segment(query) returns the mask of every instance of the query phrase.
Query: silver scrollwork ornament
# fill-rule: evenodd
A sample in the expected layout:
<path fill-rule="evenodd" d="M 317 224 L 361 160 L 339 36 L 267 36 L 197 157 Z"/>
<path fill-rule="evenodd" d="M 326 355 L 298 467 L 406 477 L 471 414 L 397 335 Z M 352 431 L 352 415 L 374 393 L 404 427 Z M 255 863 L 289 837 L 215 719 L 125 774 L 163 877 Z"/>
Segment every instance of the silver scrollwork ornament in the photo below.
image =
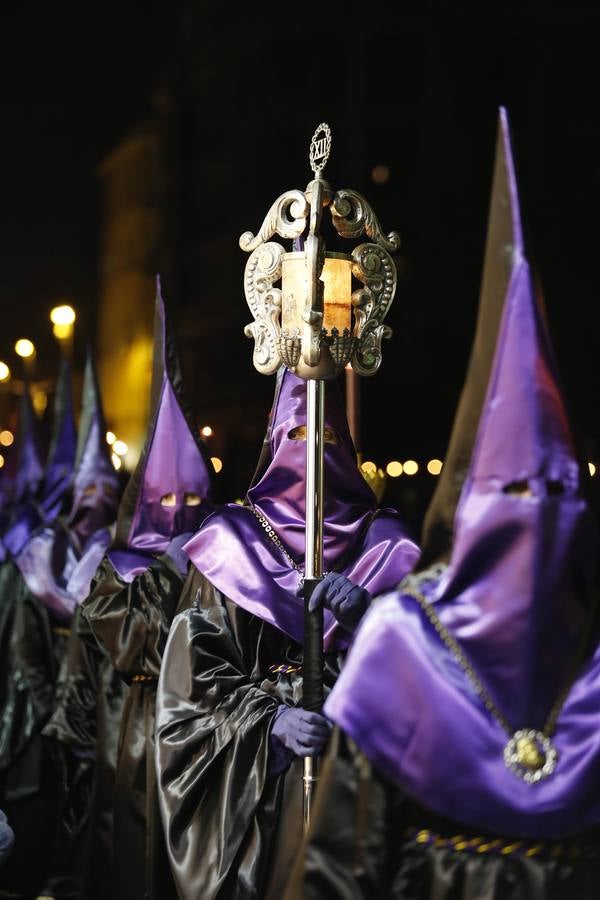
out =
<path fill-rule="evenodd" d="M 352 298 L 355 320 L 354 335 L 356 340 L 352 353 L 352 366 L 361 375 L 372 375 L 378 370 L 382 360 L 382 340 L 391 338 L 392 330 L 383 324 L 396 290 L 396 269 L 388 252 L 378 244 L 365 244 L 357 246 L 352 254 L 353 260 L 352 273 L 363 284 L 363 288 L 354 292 Z"/>
<path fill-rule="evenodd" d="M 279 197 L 272 205 L 259 231 L 255 237 L 251 231 L 243 233 L 238 241 L 242 250 L 249 252 L 253 251 L 276 234 L 283 238 L 292 239 L 299 237 L 305 229 L 309 208 L 308 202 L 303 192 L 298 190 L 290 190 Z"/>
<path fill-rule="evenodd" d="M 263 374 L 271 374 L 277 371 L 281 363 L 279 344 L 281 321 L 281 290 L 273 286 L 281 277 L 281 264 L 284 248 L 276 242 L 267 242 L 253 251 L 246 263 L 244 285 L 247 302 L 255 320 L 244 328 L 246 336 L 254 338 L 255 343 L 253 361 L 256 369 Z"/>
<path fill-rule="evenodd" d="M 400 235 L 396 232 L 391 232 L 386 236 L 381 227 L 375 212 L 365 198 L 353 190 L 343 189 L 335 193 L 331 206 L 331 212 L 333 224 L 339 235 L 345 238 L 357 238 L 365 234 L 379 245 L 391 252 L 398 251 L 400 244 Z"/>

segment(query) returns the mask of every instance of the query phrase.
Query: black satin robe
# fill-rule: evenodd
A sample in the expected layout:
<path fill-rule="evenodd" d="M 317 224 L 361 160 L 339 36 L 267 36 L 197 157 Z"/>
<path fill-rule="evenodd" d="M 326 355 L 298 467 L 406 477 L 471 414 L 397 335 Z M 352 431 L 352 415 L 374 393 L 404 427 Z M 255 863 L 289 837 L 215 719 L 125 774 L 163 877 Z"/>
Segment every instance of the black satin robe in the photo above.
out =
<path fill-rule="evenodd" d="M 74 617 L 67 650 L 59 675 L 54 713 L 42 733 L 52 747 L 52 753 L 61 776 L 62 792 L 58 827 L 54 845 L 53 862 L 47 884 L 47 893 L 53 896 L 81 896 L 87 900 L 105 900 L 113 895 L 112 862 L 113 800 L 118 738 L 126 687 L 113 669 L 108 658 L 98 645 L 78 607 Z"/>
<path fill-rule="evenodd" d="M 30 592 L 16 566 L 10 562 L 4 564 L 0 572 L 0 763 L 0 804 L 5 809 L 15 833 L 15 847 L 7 864 L 0 873 L 0 889 L 26 893 L 39 891 L 43 886 L 51 860 L 52 842 L 47 836 L 54 833 L 59 786 L 57 772 L 47 752 L 41 732 L 52 713 L 59 660 L 66 650 L 66 631 L 53 622 L 44 606 Z M 33 844 L 40 848 L 32 860 L 30 848 Z"/>
<path fill-rule="evenodd" d="M 486 847 L 495 837 L 476 835 L 458 823 L 442 819 L 408 801 L 396 787 L 373 771 L 363 754 L 336 729 L 320 780 L 310 832 L 298 856 L 282 900 L 442 900 L 596 900 L 600 895 L 600 833 L 588 834 L 563 844 L 559 857 L 551 857 L 556 845 L 545 845 L 540 855 L 528 856 L 517 848 L 511 853 L 478 852 L 436 846 L 430 836 L 438 835 L 443 839 L 459 836 L 466 841 L 482 837 L 480 844 Z M 503 838 L 503 846 L 512 843 L 511 839 Z"/>
<path fill-rule="evenodd" d="M 96 638 L 107 654 L 116 673 L 128 685 L 121 724 L 114 796 L 114 897 L 124 900 L 176 900 L 176 892 L 171 877 L 159 815 L 154 758 L 154 734 L 156 687 L 167 636 L 182 593 L 183 580 L 167 556 L 161 556 L 142 574 L 129 584 L 122 580 L 106 557 L 97 572 L 95 587 L 81 609 Z"/>
<path fill-rule="evenodd" d="M 278 705 L 300 706 L 302 693 L 302 648 L 273 626 L 243 610 L 221 594 L 194 568 L 184 587 L 191 608 L 175 618 L 166 648 L 157 701 L 157 760 L 160 798 L 170 860 L 181 899 L 188 900 L 280 900 L 301 839 L 302 817 L 302 760 L 296 759 L 283 773 L 273 775 L 270 730 Z M 325 688 L 328 693 L 338 675 L 341 659 L 336 653 L 325 656 Z M 288 671 L 274 671 L 284 665 Z"/>

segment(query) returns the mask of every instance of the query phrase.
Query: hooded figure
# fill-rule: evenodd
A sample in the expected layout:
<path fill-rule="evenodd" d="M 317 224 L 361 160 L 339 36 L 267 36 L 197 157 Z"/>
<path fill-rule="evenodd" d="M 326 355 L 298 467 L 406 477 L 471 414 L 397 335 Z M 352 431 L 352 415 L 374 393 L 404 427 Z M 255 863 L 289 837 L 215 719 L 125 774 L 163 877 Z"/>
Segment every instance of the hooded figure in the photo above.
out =
<path fill-rule="evenodd" d="M 373 785 L 371 847 L 357 877 L 349 865 L 327 896 L 442 898 L 596 898 L 600 874 L 597 849 L 583 833 L 600 823 L 600 651 L 589 653 L 596 529 L 584 495 L 585 473 L 578 460 L 539 298 L 526 260 L 506 112 L 501 110 L 479 317 L 472 355 L 442 475 L 425 521 L 423 555 L 415 573 L 403 580 L 397 591 L 379 599 L 362 626 L 343 673 L 326 705 L 326 713 L 350 737 L 387 781 L 388 817 L 384 835 L 381 786 Z M 301 888 L 286 896 L 318 897 L 328 882 L 329 854 L 341 855 L 327 835 L 335 827 L 328 815 L 343 776 L 333 776 L 319 802 L 322 813 L 306 855 Z M 403 803 L 388 781 L 399 787 L 409 800 Z M 344 781 L 357 783 L 356 772 Z"/>
<path fill-rule="evenodd" d="M 12 478 L 11 493 L 15 492 L 14 505 L 22 504 L 5 538 L 13 556 L 17 554 L 34 530 L 43 523 L 53 521 L 62 509 L 72 479 L 76 447 L 76 430 L 73 412 L 71 386 L 71 367 L 67 360 L 63 360 L 60 365 L 55 394 L 52 432 L 45 470 L 42 476 L 36 424 L 28 390 L 23 394 L 20 434 L 17 439 L 18 456 L 16 477 Z"/>
<path fill-rule="evenodd" d="M 16 843 L 14 852 L 2 875 L 14 888 L 25 893 L 44 887 L 50 861 L 56 862 L 48 836 L 54 832 L 58 788 L 56 775 L 41 734 L 53 710 L 58 671 L 66 651 L 69 628 L 74 611 L 88 593 L 91 580 L 112 537 L 109 528 L 115 518 L 118 501 L 118 479 L 110 460 L 105 440 L 105 427 L 100 398 L 92 361 L 89 357 L 86 366 L 77 449 L 71 486 L 72 498 L 65 514 L 37 530 L 14 559 L 20 575 L 15 592 L 15 612 L 8 646 L 7 663 L 11 677 L 0 723 L 0 744 L 7 769 L 7 799 L 16 801 L 8 810 L 15 825 L 15 834 L 26 828 L 31 837 L 41 828 L 45 852 L 37 858 L 35 867 L 24 864 L 29 849 Z M 64 463 L 65 455 L 55 442 L 53 475 Z M 19 803 L 25 797 L 34 799 Z"/>
<path fill-rule="evenodd" d="M 71 382 L 71 364 L 66 360 L 62 360 L 59 368 L 54 403 L 53 427 L 41 492 L 40 505 L 43 509 L 45 522 L 51 521 L 63 510 L 65 499 L 73 478 L 77 444 L 77 434 L 73 409 Z"/>
<path fill-rule="evenodd" d="M 36 417 L 34 412 L 28 387 L 26 387 L 20 401 L 20 409 L 19 426 L 16 440 L 17 450 L 16 472 L 12 492 L 12 504 L 7 526 L 2 536 L 0 547 L 0 561 L 4 561 L 8 554 L 13 558 L 18 554 L 35 529 L 43 520 L 43 513 L 38 502 L 38 494 L 43 475 L 43 468 Z"/>
<path fill-rule="evenodd" d="M 321 714 L 302 711 L 303 601 L 297 594 L 302 581 L 304 546 L 306 383 L 281 369 L 263 452 L 244 506 L 231 504 L 212 514 L 185 549 L 195 566 L 183 589 L 190 609 L 176 618 L 168 640 L 157 699 L 157 761 L 161 807 L 171 865 L 181 898 L 279 898 L 288 863 L 298 844 L 301 819 L 301 756 L 318 754 L 330 732 Z M 329 383 L 326 390 L 324 568 L 348 575 L 374 592 L 392 588 L 414 564 L 418 552 L 393 510 L 376 511 L 375 497 L 359 472 L 337 385 Z M 326 692 L 333 686 L 351 634 L 327 611 L 324 634 Z"/>
<path fill-rule="evenodd" d="M 154 713 L 157 681 L 169 629 L 179 602 L 189 561 L 180 550 L 212 508 L 210 498 L 210 462 L 187 407 L 180 364 L 174 345 L 174 336 L 166 318 L 160 286 L 157 282 L 151 410 L 145 447 L 126 490 L 119 512 L 116 538 L 96 576 L 94 589 L 81 609 L 85 619 L 118 675 L 129 685 L 123 714 L 114 793 L 114 884 L 110 895 L 129 900 L 166 900 L 176 896 L 165 851 L 158 809 L 154 760 Z"/>
<path fill-rule="evenodd" d="M 33 596 L 44 604 L 60 624 L 69 624 L 76 607 L 87 596 L 91 580 L 111 539 L 109 527 L 113 524 L 118 505 L 119 479 L 111 461 L 105 438 L 106 430 L 97 380 L 92 358 L 88 355 L 84 378 L 81 413 L 74 467 L 71 484 L 72 502 L 65 514 L 33 536 L 17 557 L 17 565 Z M 66 460 L 69 442 L 68 416 L 65 416 L 52 444 L 42 503 L 58 505 L 57 487 L 61 484 L 66 488 Z"/>

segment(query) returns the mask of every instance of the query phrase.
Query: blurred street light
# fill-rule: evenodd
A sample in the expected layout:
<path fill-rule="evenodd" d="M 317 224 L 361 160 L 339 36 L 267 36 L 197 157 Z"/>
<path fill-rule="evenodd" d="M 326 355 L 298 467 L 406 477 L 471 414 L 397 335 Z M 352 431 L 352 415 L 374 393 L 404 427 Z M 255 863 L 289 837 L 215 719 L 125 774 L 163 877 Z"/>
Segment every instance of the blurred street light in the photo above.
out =
<path fill-rule="evenodd" d="M 403 466 L 401 462 L 393 460 L 389 462 L 386 468 L 387 474 L 391 477 L 399 477 L 403 472 Z"/>
<path fill-rule="evenodd" d="M 11 446 L 14 442 L 14 437 L 13 433 L 9 430 L 4 430 L 0 432 L 0 445 L 7 447 Z"/>
<path fill-rule="evenodd" d="M 35 345 L 28 339 L 22 338 L 17 340 L 14 346 L 15 351 L 17 355 L 24 359 L 31 359 L 35 354 Z"/>
<path fill-rule="evenodd" d="M 72 353 L 72 344 L 74 325 L 76 318 L 76 314 L 74 309 L 69 305 L 63 304 L 53 308 L 50 313 L 50 320 L 53 326 L 53 333 L 60 343 L 62 352 L 66 357 L 70 357 Z"/>
<path fill-rule="evenodd" d="M 0 361 L 0 382 L 6 382 L 10 380 L 11 374 L 10 369 L 8 365 L 2 361 Z"/>

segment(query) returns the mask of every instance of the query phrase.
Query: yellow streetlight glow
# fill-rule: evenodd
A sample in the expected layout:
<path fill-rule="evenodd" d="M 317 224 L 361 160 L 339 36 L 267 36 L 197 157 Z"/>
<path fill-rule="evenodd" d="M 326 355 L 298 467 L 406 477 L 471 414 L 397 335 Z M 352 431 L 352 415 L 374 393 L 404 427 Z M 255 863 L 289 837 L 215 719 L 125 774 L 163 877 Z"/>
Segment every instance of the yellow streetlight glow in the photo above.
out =
<path fill-rule="evenodd" d="M 213 429 L 209 426 L 203 426 L 201 430 L 201 435 L 204 437 L 211 437 L 213 433 Z"/>
<path fill-rule="evenodd" d="M 122 464 L 122 462 L 120 458 L 116 453 L 112 453 L 111 456 L 112 463 L 114 467 L 117 471 L 121 468 Z"/>
<path fill-rule="evenodd" d="M 7 364 L 0 360 L 0 382 L 5 382 L 9 380 L 11 375 L 10 370 Z"/>
<path fill-rule="evenodd" d="M 427 465 L 427 469 L 430 474 L 435 476 L 439 475 L 442 469 L 443 465 L 442 461 L 435 459 L 431 459 Z"/>
<path fill-rule="evenodd" d="M 417 462 L 413 460 L 406 460 L 403 465 L 403 470 L 406 475 L 411 476 L 417 474 L 419 467 Z"/>
<path fill-rule="evenodd" d="M 56 338 L 60 340 L 64 340 L 70 338 L 73 332 L 73 325 L 54 324 L 53 327 L 53 332 Z"/>
<path fill-rule="evenodd" d="M 4 430 L 0 432 L 0 444 L 3 446 L 8 447 L 12 445 L 14 441 L 14 437 L 13 433 L 9 430 Z"/>
<path fill-rule="evenodd" d="M 33 389 L 32 394 L 32 402 L 35 412 L 40 416 L 42 416 L 46 409 L 48 400 L 47 395 L 43 390 Z"/>
<path fill-rule="evenodd" d="M 590 462 L 588 462 L 589 472 L 591 477 L 595 476 L 596 471 L 596 467 L 594 463 Z"/>
<path fill-rule="evenodd" d="M 364 473 L 372 475 L 376 474 L 377 470 L 377 467 L 375 463 L 371 461 L 366 461 L 362 463 L 360 468 Z"/>
<path fill-rule="evenodd" d="M 113 451 L 117 456 L 121 457 L 126 455 L 128 451 L 128 445 L 124 441 L 120 440 L 115 440 L 112 445 Z"/>
<path fill-rule="evenodd" d="M 76 319 L 76 314 L 74 309 L 68 305 L 60 305 L 53 308 L 50 313 L 50 320 L 54 326 L 72 326 Z"/>
<path fill-rule="evenodd" d="M 109 431 L 107 431 L 106 436 L 106 440 L 107 444 L 112 445 L 114 444 L 116 440 L 116 436 L 113 432 Z"/>
<path fill-rule="evenodd" d="M 401 462 L 397 461 L 390 461 L 386 467 L 386 471 L 389 476 L 394 478 L 402 475 L 403 471 L 403 466 Z"/>
<path fill-rule="evenodd" d="M 211 457 L 211 462 L 216 473 L 218 473 L 222 470 L 223 464 L 221 459 L 217 457 Z"/>
<path fill-rule="evenodd" d="M 0 456 L 0 468 L 4 467 L 5 461 L 4 457 L 1 453 Z"/>
<path fill-rule="evenodd" d="M 21 357 L 25 359 L 32 357 L 35 353 L 35 346 L 31 340 L 23 338 L 18 340 L 17 340 L 14 346 L 15 352 Z"/>

